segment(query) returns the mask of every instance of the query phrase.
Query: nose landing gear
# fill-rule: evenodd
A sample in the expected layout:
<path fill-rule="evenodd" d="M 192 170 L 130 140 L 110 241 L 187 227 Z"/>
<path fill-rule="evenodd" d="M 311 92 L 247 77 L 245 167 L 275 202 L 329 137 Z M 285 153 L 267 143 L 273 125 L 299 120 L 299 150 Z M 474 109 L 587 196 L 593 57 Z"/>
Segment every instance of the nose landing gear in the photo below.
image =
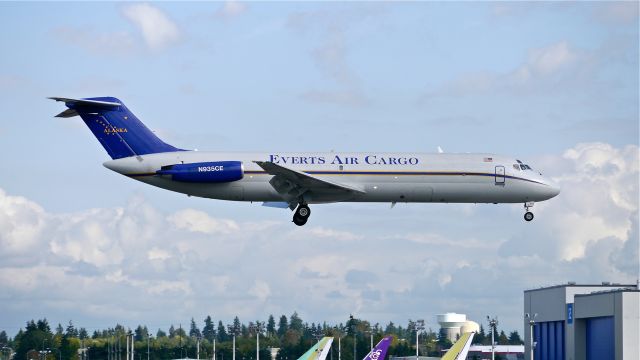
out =
<path fill-rule="evenodd" d="M 305 225 L 309 217 L 311 212 L 309 206 L 305 204 L 301 203 L 302 204 L 299 204 L 294 213 L 293 220 L 294 224 L 298 225 L 296 226 L 301 226 Z"/>
<path fill-rule="evenodd" d="M 534 215 L 533 213 L 529 211 L 529 208 L 533 207 L 534 203 L 535 202 L 525 202 L 524 205 L 524 207 L 526 211 L 524 215 L 524 219 L 528 222 L 532 221 L 534 219 Z"/>

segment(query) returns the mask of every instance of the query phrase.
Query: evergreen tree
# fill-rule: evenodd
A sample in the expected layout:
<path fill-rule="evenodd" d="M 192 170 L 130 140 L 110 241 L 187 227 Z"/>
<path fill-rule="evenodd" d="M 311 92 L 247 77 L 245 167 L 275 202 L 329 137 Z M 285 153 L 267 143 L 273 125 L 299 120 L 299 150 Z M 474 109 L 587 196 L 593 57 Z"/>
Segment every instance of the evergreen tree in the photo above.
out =
<path fill-rule="evenodd" d="M 94 330 L 94 331 L 92 335 L 92 339 L 97 339 L 101 337 L 99 336 L 101 336 L 97 330 Z M 104 334 L 103 337 L 105 337 Z"/>
<path fill-rule="evenodd" d="M 0 345 L 4 346 L 8 344 L 9 342 L 8 336 L 4 330 L 0 331 Z"/>
<path fill-rule="evenodd" d="M 172 324 L 169 329 L 169 338 L 174 338 L 176 335 L 176 331 L 173 325 L 174 324 Z"/>
<path fill-rule="evenodd" d="M 67 326 L 65 335 L 68 337 L 73 338 L 75 337 L 76 339 L 78 336 L 78 332 L 74 326 L 71 320 L 69 321 L 69 325 Z"/>
<path fill-rule="evenodd" d="M 295 312 L 290 316 L 289 327 L 292 330 L 297 331 L 301 333 L 303 332 L 303 322 L 302 320 L 297 313 L 297 312 L 293 311 Z"/>
<path fill-rule="evenodd" d="M 211 316 L 207 316 L 204 321 L 205 325 L 203 328 L 202 332 L 202 336 L 206 339 L 212 342 L 216 335 L 215 333 L 215 329 L 214 324 L 211 318 Z"/>
<path fill-rule="evenodd" d="M 280 338 L 284 337 L 284 336 L 288 330 L 289 329 L 287 317 L 284 315 L 282 315 L 279 320 L 277 332 L 277 334 Z"/>
<path fill-rule="evenodd" d="M 88 333 L 86 329 L 82 327 L 80 329 L 78 333 L 78 337 L 83 340 L 88 338 Z"/>
<path fill-rule="evenodd" d="M 240 321 L 238 317 L 236 317 L 238 316 L 234 317 L 233 323 L 231 327 L 233 331 L 236 335 L 237 336 L 241 335 L 243 333 L 242 328 L 243 326 Z"/>
<path fill-rule="evenodd" d="M 148 335 L 148 329 L 145 327 L 147 326 L 143 327 L 140 325 L 138 325 L 136 329 L 134 331 L 134 340 L 137 341 L 142 341 L 146 339 Z"/>
<path fill-rule="evenodd" d="M 14 340 L 17 343 L 15 359 L 24 359 L 27 357 L 27 353 L 32 350 L 40 350 L 44 347 L 50 348 L 54 345 L 53 340 L 53 335 L 50 330 L 46 321 L 39 320 L 37 325 L 32 319 L 31 321 L 27 322 L 26 331 L 19 333 Z"/>
<path fill-rule="evenodd" d="M 509 340 L 503 330 L 501 330 L 499 335 L 497 341 L 499 345 L 507 345 L 509 344 Z"/>
<path fill-rule="evenodd" d="M 59 323 L 56 328 L 56 332 L 55 334 L 56 336 L 60 336 L 61 337 L 63 335 L 64 331 L 64 329 L 60 323 Z"/>
<path fill-rule="evenodd" d="M 514 331 L 510 333 L 509 338 L 509 344 L 514 345 L 520 345 L 524 344 L 518 332 L 516 331 Z"/>
<path fill-rule="evenodd" d="M 165 333 L 163 330 L 159 329 L 158 330 L 156 334 L 156 338 L 163 338 L 167 337 L 166 331 Z"/>
<path fill-rule="evenodd" d="M 484 344 L 486 336 L 486 334 L 483 326 L 481 323 L 479 331 L 474 337 L 474 343 L 479 344 Z"/>
<path fill-rule="evenodd" d="M 195 338 L 201 338 L 202 336 L 202 335 L 193 318 L 192 317 L 190 327 L 189 336 Z"/>
<path fill-rule="evenodd" d="M 36 327 L 37 325 L 38 330 L 42 331 L 46 333 L 50 333 L 51 332 L 50 327 L 46 319 L 46 318 L 43 319 L 38 321 Z"/>
<path fill-rule="evenodd" d="M 269 315 L 269 316 L 266 327 L 267 336 L 272 336 L 275 334 L 276 330 L 275 325 L 275 320 L 273 316 L 274 315 Z"/>
<path fill-rule="evenodd" d="M 217 328 L 217 335 L 218 341 L 222 342 L 227 341 L 228 337 L 228 335 L 224 325 L 223 325 L 222 321 L 219 321 Z"/>

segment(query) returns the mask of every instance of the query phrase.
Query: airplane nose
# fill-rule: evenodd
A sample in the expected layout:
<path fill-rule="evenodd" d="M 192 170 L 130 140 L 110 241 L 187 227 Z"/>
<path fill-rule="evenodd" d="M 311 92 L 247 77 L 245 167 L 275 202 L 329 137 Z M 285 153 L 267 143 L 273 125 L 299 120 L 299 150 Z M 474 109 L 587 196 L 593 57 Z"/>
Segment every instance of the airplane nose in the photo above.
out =
<path fill-rule="evenodd" d="M 547 192 L 547 196 L 549 196 L 549 198 L 552 198 L 556 196 L 560 193 L 561 189 L 560 189 L 559 185 L 551 181 L 548 181 L 547 183 L 548 187 Z"/>

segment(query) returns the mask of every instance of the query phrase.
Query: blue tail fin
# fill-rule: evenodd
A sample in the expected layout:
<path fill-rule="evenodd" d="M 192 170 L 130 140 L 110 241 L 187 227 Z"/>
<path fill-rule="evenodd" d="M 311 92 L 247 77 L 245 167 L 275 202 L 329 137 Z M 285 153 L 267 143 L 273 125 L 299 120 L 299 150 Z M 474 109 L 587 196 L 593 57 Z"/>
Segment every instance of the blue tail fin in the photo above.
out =
<path fill-rule="evenodd" d="M 165 152 L 183 151 L 164 142 L 152 132 L 117 98 L 109 97 L 100 97 L 80 99 L 58 98 L 53 96 L 52 100 L 64 101 L 68 109 L 56 116 L 61 117 L 69 117 L 79 115 L 108 153 L 112 159 L 116 159 L 133 156 Z"/>

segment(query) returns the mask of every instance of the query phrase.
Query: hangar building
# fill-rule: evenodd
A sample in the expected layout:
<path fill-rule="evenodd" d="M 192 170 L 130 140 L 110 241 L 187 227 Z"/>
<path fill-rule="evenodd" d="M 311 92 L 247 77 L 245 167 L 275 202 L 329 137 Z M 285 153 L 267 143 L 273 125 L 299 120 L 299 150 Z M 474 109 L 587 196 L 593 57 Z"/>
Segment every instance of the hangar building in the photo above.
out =
<path fill-rule="evenodd" d="M 524 291 L 524 320 L 525 360 L 531 360 L 531 327 L 527 313 L 533 318 L 534 360 L 577 360 L 581 359 L 592 360 L 637 360 L 640 352 L 640 288 L 639 284 L 631 285 L 612 284 L 604 282 L 600 285 L 580 285 L 571 282 L 567 284 Z"/>

